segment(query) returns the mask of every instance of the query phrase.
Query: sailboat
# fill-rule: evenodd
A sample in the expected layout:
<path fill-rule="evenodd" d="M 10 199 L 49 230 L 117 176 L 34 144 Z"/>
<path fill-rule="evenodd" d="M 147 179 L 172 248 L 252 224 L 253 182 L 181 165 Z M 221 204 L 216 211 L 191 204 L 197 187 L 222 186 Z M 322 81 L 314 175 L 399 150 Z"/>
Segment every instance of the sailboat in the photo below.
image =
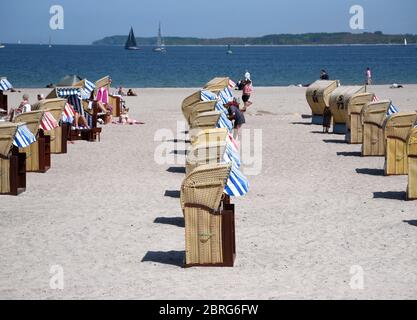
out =
<path fill-rule="evenodd" d="M 135 36 L 133 31 L 133 27 L 131 27 L 130 32 L 128 36 L 128 38 L 125 45 L 125 49 L 128 50 L 139 50 L 141 49 L 137 47 L 137 44 Z"/>
<path fill-rule="evenodd" d="M 1 49 L 5 48 L 5 44 L 4 46 L 1 42 L 0 45 L 0 49 Z"/>
<path fill-rule="evenodd" d="M 228 45 L 227 55 L 228 54 L 233 54 L 233 51 L 231 49 L 231 45 Z"/>
<path fill-rule="evenodd" d="M 49 48 L 53 48 L 52 47 L 51 35 L 49 38 Z"/>
<path fill-rule="evenodd" d="M 407 40 L 405 37 L 404 42 L 404 46 L 407 46 L 408 45 Z"/>
<path fill-rule="evenodd" d="M 156 52 L 165 53 L 166 51 L 166 50 L 163 38 L 162 39 L 161 27 L 161 23 L 159 23 L 158 36 L 157 40 L 157 44 L 155 48 L 153 48 L 153 51 Z"/>

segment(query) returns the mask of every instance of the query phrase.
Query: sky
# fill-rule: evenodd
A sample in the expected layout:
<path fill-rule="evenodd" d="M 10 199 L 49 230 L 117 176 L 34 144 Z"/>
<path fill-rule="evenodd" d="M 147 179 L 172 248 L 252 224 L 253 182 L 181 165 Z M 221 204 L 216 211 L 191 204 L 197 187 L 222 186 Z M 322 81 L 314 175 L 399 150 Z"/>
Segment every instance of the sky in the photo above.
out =
<path fill-rule="evenodd" d="M 131 25 L 137 37 L 155 36 L 157 32 L 158 22 L 161 21 L 164 36 L 185 36 L 205 38 L 213 38 L 233 36 L 260 36 L 269 34 L 288 33 L 327 32 L 358 32 L 350 29 L 349 22 L 351 18 L 349 11 L 352 5 L 361 5 L 364 9 L 364 31 L 369 32 L 380 31 L 391 34 L 408 33 L 417 34 L 417 0 L 238 0 L 118 0 L 114 1 L 102 0 L 0 0 L 0 21 L 2 25 L 0 29 L 0 43 L 15 43 L 19 40 L 23 43 L 47 43 L 50 36 L 54 44 L 88 44 L 105 36 L 118 35 L 127 35 Z M 54 5 L 61 5 L 64 10 L 64 30 L 51 30 L 49 24 L 51 18 L 50 9 Z"/>

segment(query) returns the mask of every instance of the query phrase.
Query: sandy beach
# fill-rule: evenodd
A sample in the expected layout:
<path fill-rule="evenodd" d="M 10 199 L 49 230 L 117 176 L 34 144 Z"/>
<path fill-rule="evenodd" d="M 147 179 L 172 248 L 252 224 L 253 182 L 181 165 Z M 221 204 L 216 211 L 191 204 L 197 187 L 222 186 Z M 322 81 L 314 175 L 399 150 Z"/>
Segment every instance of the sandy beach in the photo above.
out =
<path fill-rule="evenodd" d="M 131 117 L 144 122 L 144 125 L 127 126 L 109 125 L 104 127 L 100 143 L 77 142 L 68 146 L 68 154 L 52 156 L 52 169 L 45 174 L 28 174 L 26 192 L 17 197 L 0 196 L 0 299 L 308 299 L 415 299 L 417 295 L 417 219 L 416 202 L 405 202 L 407 176 L 383 177 L 384 158 L 360 158 L 360 145 L 343 144 L 344 136 L 323 135 L 321 127 L 308 125 L 310 120 L 301 116 L 310 114 L 304 88 L 292 87 L 255 88 L 254 104 L 246 118 L 246 129 L 263 129 L 262 172 L 250 177 L 250 193 L 242 199 L 232 199 L 236 205 L 237 259 L 233 269 L 201 268 L 183 269 L 184 228 L 178 193 L 185 174 L 175 168 L 183 165 L 159 165 L 154 160 L 155 149 L 162 142 L 154 141 L 155 132 L 162 127 L 171 130 L 178 141 L 168 141 L 183 163 L 184 132 L 177 133 L 177 121 L 182 121 L 181 102 L 196 89 L 135 89 L 140 96 L 126 98 Z M 380 99 L 389 98 L 402 111 L 415 111 L 417 107 L 417 85 L 407 85 L 402 89 L 392 89 L 386 85 L 369 87 Z M 51 290 L 50 285 L 50 268 L 55 265 L 63 266 L 65 285 L 64 290 Z M 364 290 L 352 290 L 350 268 L 356 265 L 364 269 Z M 31 94 L 32 102 L 38 92 L 48 94 L 49 89 L 21 89 L 22 93 L 8 93 L 10 106 L 17 105 L 24 91 Z"/>

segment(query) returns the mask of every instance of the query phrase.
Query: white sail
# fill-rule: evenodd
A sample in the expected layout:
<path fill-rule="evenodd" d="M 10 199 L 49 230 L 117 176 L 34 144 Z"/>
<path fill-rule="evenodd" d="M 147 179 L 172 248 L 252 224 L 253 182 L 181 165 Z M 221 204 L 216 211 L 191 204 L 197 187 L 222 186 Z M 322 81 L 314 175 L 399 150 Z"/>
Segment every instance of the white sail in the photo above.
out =
<path fill-rule="evenodd" d="M 404 45 L 407 46 L 408 45 L 407 40 L 405 37 L 404 41 Z"/>

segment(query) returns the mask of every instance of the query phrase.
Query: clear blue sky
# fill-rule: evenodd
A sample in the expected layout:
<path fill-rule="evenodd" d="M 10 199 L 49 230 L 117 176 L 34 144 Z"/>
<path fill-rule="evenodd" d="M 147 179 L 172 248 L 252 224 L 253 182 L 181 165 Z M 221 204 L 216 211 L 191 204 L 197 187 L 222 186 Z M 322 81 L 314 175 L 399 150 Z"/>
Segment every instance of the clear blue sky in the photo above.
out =
<path fill-rule="evenodd" d="M 349 27 L 349 8 L 356 4 L 363 5 L 365 12 L 365 31 L 382 31 L 386 33 L 408 33 L 417 34 L 417 0 L 242 0 L 212 0 L 208 1 L 196 0 L 38 0 L 1 0 L 0 9 L 0 42 L 14 43 L 20 40 L 24 43 L 46 43 L 51 34 L 54 43 L 86 44 L 109 35 L 126 35 L 131 25 L 135 28 L 136 36 L 152 36 L 156 35 L 158 20 L 162 22 L 164 36 L 222 37 L 227 36 L 258 36 L 277 33 L 333 32 L 351 31 Z M 49 30 L 49 7 L 57 4 L 63 6 L 65 11 L 65 29 L 56 31 Z"/>

